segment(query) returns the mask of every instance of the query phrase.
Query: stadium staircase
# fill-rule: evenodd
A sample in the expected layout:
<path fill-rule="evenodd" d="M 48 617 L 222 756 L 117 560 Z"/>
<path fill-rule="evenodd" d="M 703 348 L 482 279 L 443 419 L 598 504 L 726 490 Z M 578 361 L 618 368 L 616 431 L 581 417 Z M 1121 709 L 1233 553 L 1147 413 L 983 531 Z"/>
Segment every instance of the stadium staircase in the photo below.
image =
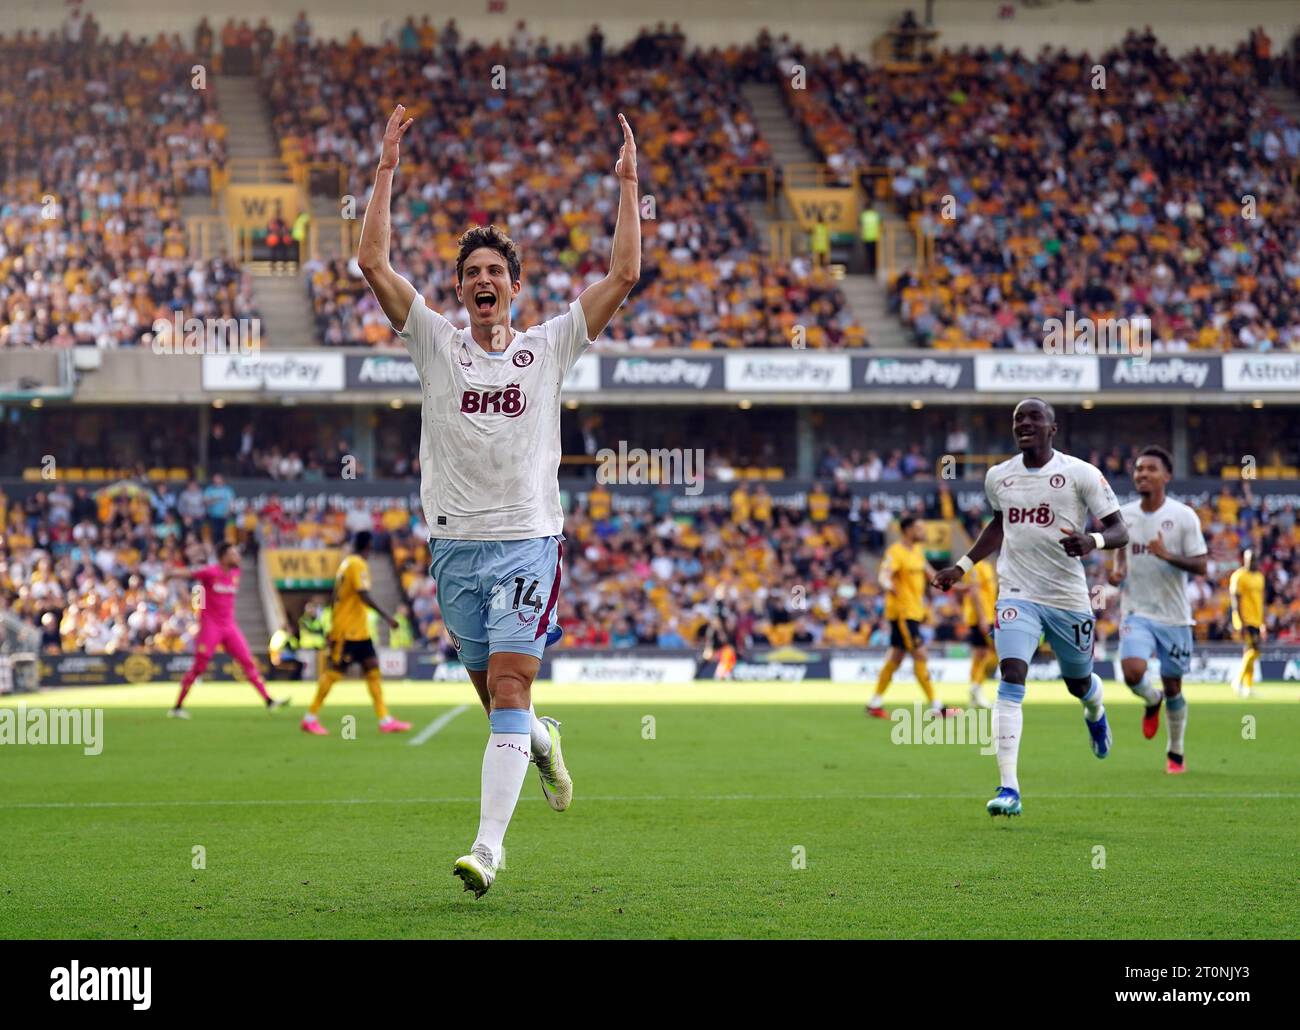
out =
<path fill-rule="evenodd" d="M 788 166 L 819 163 L 818 155 L 804 143 L 798 127 L 786 109 L 780 88 L 773 83 L 745 83 L 741 92 L 752 111 L 756 124 L 771 149 L 773 165 L 783 170 Z M 914 345 L 903 324 L 888 309 L 886 284 L 867 274 L 844 274 L 839 283 L 852 318 L 867 329 L 870 346 L 879 349 L 902 349 Z M 891 210 L 882 211 L 883 232 L 891 232 L 897 237 L 900 268 L 914 265 L 916 252 L 911 227 Z M 772 225 L 794 221 L 794 214 L 782 190 L 777 190 L 774 213 L 764 204 L 753 205 L 751 211 L 763 239 L 771 239 Z M 806 241 L 801 233 L 794 233 L 796 251 L 806 251 Z"/>
<path fill-rule="evenodd" d="M 334 197 L 312 195 L 310 213 L 314 225 L 322 226 L 337 222 L 339 217 L 339 203 Z M 326 262 L 339 258 L 351 259 L 353 253 L 344 254 L 341 236 L 337 232 L 321 231 L 317 237 L 315 256 Z"/>
<path fill-rule="evenodd" d="M 280 162 L 269 113 L 257 89 L 257 80 L 250 76 L 216 75 L 214 79 L 222 118 L 228 129 L 226 140 L 232 183 L 256 181 L 253 177 L 258 162 L 263 163 L 264 170 L 275 171 L 269 164 L 280 164 L 284 176 L 277 181 L 289 181 L 288 169 Z"/>
<path fill-rule="evenodd" d="M 236 597 L 236 622 L 249 644 L 250 649 L 256 654 L 266 647 L 271 631 L 262 598 L 257 558 L 245 557 L 241 564 L 241 573 L 238 593 Z"/>
<path fill-rule="evenodd" d="M 222 117 L 226 123 L 231 184 L 273 181 L 290 182 L 292 178 L 289 168 L 281 159 L 274 135 L 270 112 L 258 91 L 256 78 L 248 76 L 219 75 L 215 77 Z M 253 274 L 254 303 L 262 319 L 262 344 L 268 350 L 306 349 L 318 346 L 311 307 L 302 277 L 296 269 L 274 272 L 268 262 L 255 262 L 246 265 Z"/>
<path fill-rule="evenodd" d="M 262 343 L 267 350 L 300 350 L 313 348 L 321 345 L 315 327 L 314 317 L 304 280 L 299 274 L 275 275 L 254 275 L 254 301 L 262 319 Z"/>
<path fill-rule="evenodd" d="M 371 595 L 384 611 L 390 615 L 394 615 L 399 605 L 405 603 L 395 566 L 391 553 L 386 552 L 380 553 L 377 548 L 372 554 L 369 562 L 371 573 Z M 387 643 L 389 629 L 385 626 L 379 630 L 379 639 Z"/>

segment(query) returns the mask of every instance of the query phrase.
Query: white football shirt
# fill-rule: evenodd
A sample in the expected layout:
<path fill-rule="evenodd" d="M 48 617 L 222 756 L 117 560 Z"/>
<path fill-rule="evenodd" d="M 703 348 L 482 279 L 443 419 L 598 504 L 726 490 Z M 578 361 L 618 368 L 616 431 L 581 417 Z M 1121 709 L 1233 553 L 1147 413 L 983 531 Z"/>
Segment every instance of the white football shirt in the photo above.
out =
<path fill-rule="evenodd" d="M 1062 529 L 1072 532 L 1086 531 L 1088 512 L 1101 519 L 1119 510 L 1118 500 L 1099 469 L 1079 459 L 1056 451 L 1045 466 L 1028 470 L 1020 454 L 989 469 L 984 487 L 994 512 L 1002 512 L 1003 542 L 997 564 L 999 600 L 1020 599 L 1074 612 L 1092 611 L 1082 560 L 1065 554 Z"/>
<path fill-rule="evenodd" d="M 420 376 L 422 391 L 420 456 L 422 504 L 430 538 L 479 540 L 520 540 L 560 534 L 564 526 L 558 483 L 560 457 L 560 391 L 567 374 L 590 343 L 581 302 L 575 300 L 563 314 L 515 335 L 503 352 L 489 353 L 473 340 L 468 329 L 460 330 L 429 308 L 417 292 L 400 335 Z"/>
<path fill-rule="evenodd" d="M 1197 513 L 1185 504 L 1167 497 L 1159 509 L 1149 513 L 1142 510 L 1140 498 L 1121 507 L 1121 514 L 1129 528 L 1128 570 L 1121 592 L 1121 610 L 1124 615 L 1135 614 L 1163 624 L 1184 626 L 1194 624 L 1186 589 L 1188 573 L 1149 553 L 1146 546 L 1159 534 L 1166 549 L 1171 555 L 1188 558 L 1206 554 L 1208 550 Z"/>

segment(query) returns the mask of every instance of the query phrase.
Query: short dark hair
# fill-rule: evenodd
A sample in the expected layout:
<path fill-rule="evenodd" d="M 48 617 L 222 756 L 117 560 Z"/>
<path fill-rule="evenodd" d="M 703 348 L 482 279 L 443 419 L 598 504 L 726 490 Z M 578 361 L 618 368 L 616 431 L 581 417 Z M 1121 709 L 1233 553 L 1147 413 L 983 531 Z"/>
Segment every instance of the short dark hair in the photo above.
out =
<path fill-rule="evenodd" d="M 217 551 L 218 557 L 223 557 L 226 552 L 232 548 L 239 552 L 238 543 L 227 541 L 220 544 Z"/>
<path fill-rule="evenodd" d="M 1053 405 L 1044 399 L 1036 396 L 1031 396 L 1022 399 L 1016 406 L 1017 408 L 1022 404 L 1029 402 L 1037 403 L 1043 407 L 1051 420 L 1051 421 L 1056 422 L 1056 414 Z"/>
<path fill-rule="evenodd" d="M 1141 450 L 1137 456 L 1139 458 L 1147 456 L 1152 456 L 1158 458 L 1164 465 L 1167 471 L 1172 475 L 1174 471 L 1172 457 L 1170 453 L 1165 449 L 1157 445 L 1148 445 Z"/>
<path fill-rule="evenodd" d="M 373 534 L 367 530 L 361 530 L 356 533 L 353 542 L 354 550 L 358 552 L 368 549 L 371 545 L 373 538 Z"/>
<path fill-rule="evenodd" d="M 459 237 L 459 251 L 456 264 L 456 278 L 458 283 L 463 282 L 463 270 L 465 262 L 470 254 L 477 249 L 485 247 L 496 251 L 506 260 L 511 283 L 519 281 L 521 276 L 521 263 L 516 246 L 507 234 L 494 225 L 484 226 L 473 226 Z"/>
<path fill-rule="evenodd" d="M 917 522 L 917 516 L 913 513 L 909 512 L 902 515 L 899 520 L 899 525 L 900 531 L 905 532 L 913 525 Z"/>

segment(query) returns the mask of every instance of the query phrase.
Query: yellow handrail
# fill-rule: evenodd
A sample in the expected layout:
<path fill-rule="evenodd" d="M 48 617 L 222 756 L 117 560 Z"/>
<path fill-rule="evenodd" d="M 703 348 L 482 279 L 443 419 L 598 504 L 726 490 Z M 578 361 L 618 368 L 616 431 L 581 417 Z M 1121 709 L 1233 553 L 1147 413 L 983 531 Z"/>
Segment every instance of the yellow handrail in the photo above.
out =
<path fill-rule="evenodd" d="M 189 254 L 206 260 L 228 251 L 229 225 L 225 219 L 216 215 L 209 216 L 190 216 L 186 217 L 187 243 L 187 250 Z"/>
<path fill-rule="evenodd" d="M 283 161 L 278 158 L 231 158 L 228 163 L 227 170 L 230 178 L 246 182 L 263 183 L 283 182 L 290 173 Z"/>

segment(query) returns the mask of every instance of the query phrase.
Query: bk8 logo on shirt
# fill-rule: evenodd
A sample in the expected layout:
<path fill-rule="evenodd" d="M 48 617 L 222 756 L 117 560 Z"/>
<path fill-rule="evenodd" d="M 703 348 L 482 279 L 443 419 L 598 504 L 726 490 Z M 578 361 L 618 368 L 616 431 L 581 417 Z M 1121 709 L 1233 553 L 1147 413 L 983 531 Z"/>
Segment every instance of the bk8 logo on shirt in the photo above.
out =
<path fill-rule="evenodd" d="M 1049 526 L 1054 522 L 1055 516 L 1050 506 L 1044 503 L 1036 507 L 1009 507 L 1006 513 L 1008 522 L 1012 524 L 1018 524 L 1022 523 Z"/>
<path fill-rule="evenodd" d="M 527 402 L 524 394 L 517 384 L 509 384 L 503 390 L 465 391 L 462 397 L 460 411 L 466 414 L 500 414 L 510 418 L 518 417 L 525 411 Z"/>

